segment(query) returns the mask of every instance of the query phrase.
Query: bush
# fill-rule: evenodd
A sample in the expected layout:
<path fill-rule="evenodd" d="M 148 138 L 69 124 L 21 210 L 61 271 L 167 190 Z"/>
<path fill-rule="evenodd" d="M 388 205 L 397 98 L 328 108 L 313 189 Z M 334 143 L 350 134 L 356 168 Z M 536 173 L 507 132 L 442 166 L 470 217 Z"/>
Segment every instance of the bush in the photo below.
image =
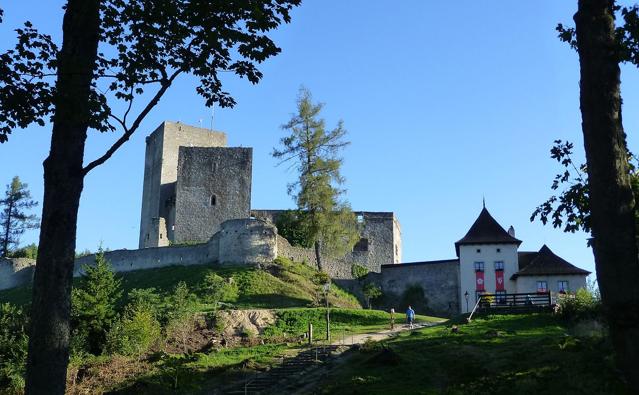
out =
<path fill-rule="evenodd" d="M 20 308 L 14 306 L 8 303 L 0 304 L 0 388 L 6 389 L 8 393 L 20 393 L 24 385 L 24 379 L 28 342 L 28 338 L 26 330 L 27 320 L 25 315 Z"/>
<path fill-rule="evenodd" d="M 285 238 L 293 246 L 299 246 L 307 248 L 313 247 L 313 239 L 310 237 L 308 229 L 304 228 L 303 221 L 304 212 L 297 210 L 287 210 L 278 216 L 276 223 L 278 234 Z"/>
<path fill-rule="evenodd" d="M 220 302 L 229 302 L 236 301 L 239 293 L 237 285 L 232 279 L 226 279 L 214 273 L 208 273 L 205 277 L 199 287 L 205 302 L 216 305 Z"/>
<path fill-rule="evenodd" d="M 116 353 L 123 355 L 140 355 L 150 349 L 152 345 L 160 339 L 161 331 L 160 325 L 152 310 L 143 305 L 128 305 L 121 319 L 116 322 L 112 327 L 107 336 L 107 351 L 112 354 Z"/>
<path fill-rule="evenodd" d="M 104 252 L 101 248 L 95 259 L 95 266 L 83 266 L 85 272 L 80 281 L 80 285 L 72 290 L 72 310 L 71 314 L 73 334 L 80 339 L 86 339 L 85 346 L 86 350 L 96 355 L 102 352 L 106 343 L 106 335 L 116 319 L 116 306 L 122 293 L 121 286 L 121 279 L 117 278 L 104 256 Z M 81 347 L 76 345 L 76 349 Z"/>
<path fill-rule="evenodd" d="M 150 311 L 156 319 L 160 319 L 162 312 L 162 297 L 156 292 L 155 288 L 151 287 L 152 288 L 136 289 L 130 290 L 127 295 L 128 305 L 133 306 L 139 309 L 144 309 Z"/>
<path fill-rule="evenodd" d="M 558 314 L 565 320 L 573 322 L 586 319 L 597 319 L 601 318 L 601 302 L 598 297 L 584 288 L 580 288 L 574 295 L 564 295 L 559 298 L 558 305 Z"/>
<path fill-rule="evenodd" d="M 351 273 L 354 278 L 358 280 L 360 280 L 364 277 L 369 273 L 369 270 L 365 267 L 357 264 L 353 264 L 351 268 Z"/>
<path fill-rule="evenodd" d="M 17 258 L 24 258 L 37 259 L 38 250 L 38 246 L 37 245 L 32 243 L 24 247 L 17 249 L 9 254 L 10 257 Z"/>
<path fill-rule="evenodd" d="M 382 296 L 382 291 L 380 287 L 372 283 L 368 283 L 363 286 L 363 293 L 366 298 L 368 308 L 371 309 L 371 301 L 376 299 Z"/>

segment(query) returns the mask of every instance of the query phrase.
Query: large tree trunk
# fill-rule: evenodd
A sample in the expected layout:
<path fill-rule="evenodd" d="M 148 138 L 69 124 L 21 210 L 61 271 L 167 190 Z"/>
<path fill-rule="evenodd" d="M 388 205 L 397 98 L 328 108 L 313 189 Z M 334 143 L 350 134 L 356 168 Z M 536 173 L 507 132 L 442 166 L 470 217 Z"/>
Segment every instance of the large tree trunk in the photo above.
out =
<path fill-rule="evenodd" d="M 66 375 L 69 353 L 69 330 L 71 285 L 74 259 L 77 215 L 83 183 L 83 156 L 90 112 L 89 105 L 90 88 L 97 56 L 99 21 L 99 0 L 69 0 L 66 8 L 63 25 L 63 44 L 58 60 L 57 92 L 50 153 L 44 164 L 44 196 L 40 239 L 33 291 L 33 299 L 26 381 L 26 394 L 63 394 L 65 390 Z"/>
<path fill-rule="evenodd" d="M 615 350 L 617 362 L 634 391 L 639 392 L 639 294 L 639 265 L 635 221 L 635 203 L 630 182 L 625 137 L 622 125 L 619 64 L 614 36 L 613 0 L 579 0 L 575 21 L 581 74 L 580 89 L 580 102 L 584 140 L 588 169 L 593 246 L 597 276 Z"/>

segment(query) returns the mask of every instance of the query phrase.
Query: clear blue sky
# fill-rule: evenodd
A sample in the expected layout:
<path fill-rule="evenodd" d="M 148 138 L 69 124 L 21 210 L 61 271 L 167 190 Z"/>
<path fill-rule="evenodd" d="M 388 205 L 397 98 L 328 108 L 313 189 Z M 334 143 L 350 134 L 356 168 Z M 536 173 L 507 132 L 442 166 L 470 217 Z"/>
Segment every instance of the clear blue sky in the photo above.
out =
<path fill-rule="evenodd" d="M 292 23 L 272 34 L 284 52 L 263 64 L 264 80 L 257 86 L 227 75 L 224 82 L 239 104 L 234 108 L 215 111 L 215 128 L 228 133 L 230 145 L 254 147 L 252 208 L 289 208 L 293 203 L 286 193 L 286 185 L 296 174 L 276 166 L 269 153 L 283 134 L 279 127 L 292 114 L 299 85 L 310 88 L 316 100 L 326 103 L 324 115 L 329 126 L 343 118 L 352 144 L 344 153 L 348 198 L 355 210 L 395 211 L 401 223 L 405 262 L 455 257 L 454 242 L 464 235 L 480 211 L 483 195 L 490 211 L 505 228 L 513 224 L 525 250 L 538 250 L 544 242 L 568 261 L 594 271 L 593 259 L 584 234 L 568 234 L 528 219 L 535 207 L 549 196 L 552 177 L 559 168 L 548 153 L 554 139 L 569 139 L 576 143 L 578 161 L 583 157 L 578 100 L 578 56 L 556 38 L 555 26 L 558 22 L 571 23 L 577 1 L 367 1 L 307 0 L 293 13 Z M 193 90 L 195 81 L 184 77 L 145 121 L 141 130 L 110 161 L 92 172 L 86 181 L 79 214 L 77 248 L 94 250 L 101 241 L 108 248 L 137 248 L 143 177 L 144 139 L 163 119 L 210 126 L 210 112 Z M 48 152 L 50 126 L 15 131 L 8 143 L 0 145 L 0 183 L 5 184 L 16 174 L 29 184 L 35 199 L 42 200 L 42 163 Z M 14 44 L 13 28 L 28 18 L 40 29 L 59 38 L 62 18 L 61 1 L 26 0 L 4 3 L 7 21 L 0 25 L 0 50 Z M 632 151 L 636 151 L 638 118 L 634 110 L 639 103 L 638 73 L 630 67 L 623 67 L 624 120 Z M 96 158 L 118 136 L 91 132 L 84 160 Z M 34 232 L 24 235 L 24 244 L 38 240 Z"/>

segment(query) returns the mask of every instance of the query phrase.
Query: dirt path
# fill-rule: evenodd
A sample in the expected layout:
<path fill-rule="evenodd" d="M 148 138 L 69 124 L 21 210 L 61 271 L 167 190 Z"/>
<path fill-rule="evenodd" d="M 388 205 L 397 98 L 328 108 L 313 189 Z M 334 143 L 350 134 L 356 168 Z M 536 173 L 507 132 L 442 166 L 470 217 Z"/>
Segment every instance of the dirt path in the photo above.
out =
<path fill-rule="evenodd" d="M 447 320 L 443 320 L 439 321 L 414 324 L 412 330 L 407 324 L 397 324 L 393 330 L 384 330 L 376 332 L 358 334 L 348 335 L 341 337 L 342 335 L 338 333 L 336 338 L 330 343 L 333 345 L 350 345 L 361 344 L 368 340 L 379 341 L 395 335 L 401 332 L 420 329 L 441 324 Z"/>

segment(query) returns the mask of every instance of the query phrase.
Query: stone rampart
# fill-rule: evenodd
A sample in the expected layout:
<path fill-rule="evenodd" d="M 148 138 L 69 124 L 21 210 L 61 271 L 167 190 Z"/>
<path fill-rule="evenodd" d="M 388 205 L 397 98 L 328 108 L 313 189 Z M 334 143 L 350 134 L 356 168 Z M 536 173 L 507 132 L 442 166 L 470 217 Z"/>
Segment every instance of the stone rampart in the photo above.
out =
<path fill-rule="evenodd" d="M 364 281 L 375 283 L 380 286 L 384 295 L 378 307 L 388 309 L 392 307 L 396 309 L 405 309 L 404 304 L 421 305 L 422 311 L 415 309 L 418 314 L 433 314 L 441 316 L 450 316 L 459 313 L 459 272 L 457 259 L 438 261 L 409 263 L 401 264 L 383 265 L 380 273 L 369 273 Z M 404 297 L 405 291 L 414 286 L 421 286 L 426 301 L 408 300 Z"/>
<path fill-rule="evenodd" d="M 219 256 L 218 260 L 220 264 L 244 264 L 273 262 L 278 253 L 277 230 L 274 225 L 260 220 L 253 220 L 239 219 L 226 221 L 222 224 L 219 234 Z"/>
<path fill-rule="evenodd" d="M 28 283 L 32 281 L 35 265 L 35 260 L 26 258 L 0 258 L 0 290 L 12 288 Z"/>

